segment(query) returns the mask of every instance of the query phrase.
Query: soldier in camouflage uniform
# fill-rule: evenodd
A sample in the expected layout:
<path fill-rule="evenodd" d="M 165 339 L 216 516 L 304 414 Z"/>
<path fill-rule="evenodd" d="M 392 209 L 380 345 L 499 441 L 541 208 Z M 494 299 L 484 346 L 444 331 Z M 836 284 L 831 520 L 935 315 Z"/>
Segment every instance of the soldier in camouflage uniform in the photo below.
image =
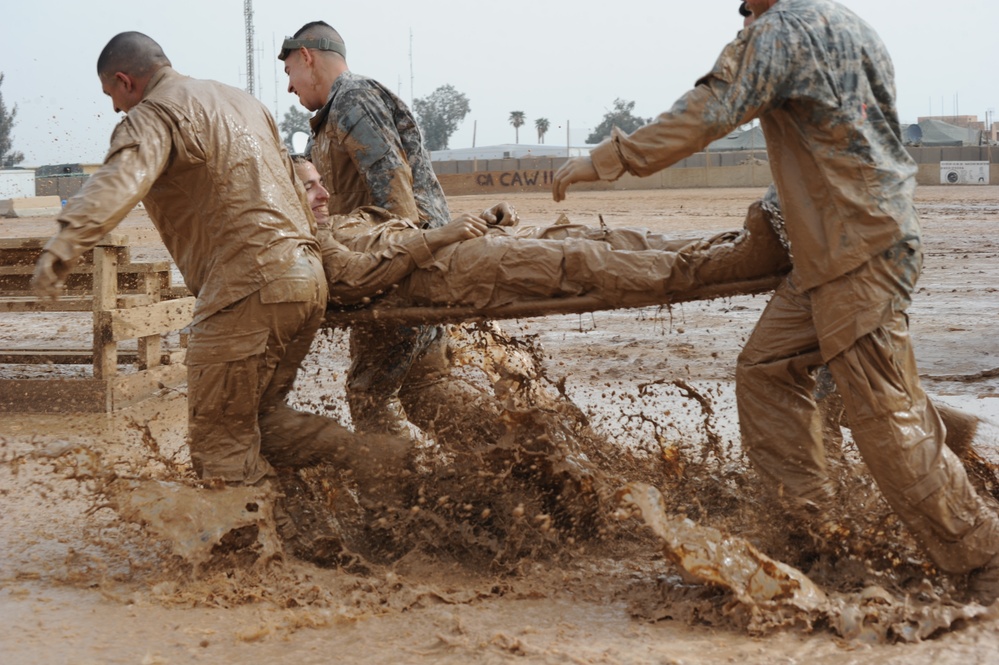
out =
<path fill-rule="evenodd" d="M 284 43 L 280 57 L 289 76 L 289 91 L 298 95 L 302 106 L 317 112 L 311 121 L 314 141 L 310 156 L 331 191 L 329 207 L 332 214 L 346 214 L 363 205 L 379 206 L 398 216 L 417 221 L 423 229 L 441 227 L 451 219 L 444 193 L 434 173 L 416 121 L 405 103 L 380 83 L 348 71 L 344 42 L 337 31 L 322 21 L 308 23 Z M 353 325 L 350 335 L 351 363 L 345 387 L 355 430 L 408 436 L 415 441 L 424 441 L 424 434 L 409 421 L 398 395 L 405 384 L 420 379 L 411 369 L 416 359 L 428 354 L 443 357 L 443 328 L 431 326 L 410 327 L 384 322 Z"/>
<path fill-rule="evenodd" d="M 572 182 L 616 179 L 626 171 L 642 177 L 666 168 L 756 117 L 761 120 L 794 258 L 792 272 L 776 292 L 739 357 L 736 381 L 741 433 L 747 454 L 769 486 L 795 502 L 800 514 L 820 519 L 832 489 L 826 471 L 812 369 L 827 363 L 841 395 L 857 445 L 885 497 L 943 571 L 971 574 L 970 589 L 979 599 L 990 602 L 999 596 L 999 519 L 975 493 L 959 460 L 944 444 L 945 432 L 938 413 L 921 388 L 905 315 L 922 263 L 919 220 L 913 202 L 916 167 L 902 145 L 895 102 L 893 65 L 879 36 L 869 25 L 833 0 L 746 0 L 756 18 L 723 51 L 711 72 L 654 122 L 627 135 L 617 130 L 588 157 L 572 159 L 556 173 L 553 194 L 560 201 Z"/>

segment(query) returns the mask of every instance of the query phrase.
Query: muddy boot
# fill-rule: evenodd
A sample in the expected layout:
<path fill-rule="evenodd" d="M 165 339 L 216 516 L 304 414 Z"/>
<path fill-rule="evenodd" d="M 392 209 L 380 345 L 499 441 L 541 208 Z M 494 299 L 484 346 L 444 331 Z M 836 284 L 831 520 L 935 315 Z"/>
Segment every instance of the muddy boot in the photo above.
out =
<path fill-rule="evenodd" d="M 358 444 L 348 448 L 337 461 L 339 465 L 349 470 L 360 491 L 362 502 L 367 508 L 381 505 L 398 506 L 408 490 L 409 480 L 413 474 L 414 449 L 410 440 L 389 435 L 375 434 L 359 435 Z"/>
<path fill-rule="evenodd" d="M 279 533 L 287 549 L 297 557 L 320 566 L 345 568 L 355 572 L 365 572 L 362 558 L 351 550 L 347 543 L 356 538 L 356 526 L 352 529 L 352 523 L 364 520 L 363 511 L 342 484 L 341 475 L 330 465 L 320 464 L 313 467 L 298 469 L 278 468 L 277 483 L 283 495 L 281 517 L 274 510 Z"/>
<path fill-rule="evenodd" d="M 437 337 L 425 347 L 413 363 L 405 379 L 402 389 L 410 392 L 419 391 L 422 386 L 433 384 L 447 378 L 451 374 L 452 362 L 448 350 L 448 341 L 451 335 L 450 326 L 441 326 Z"/>
<path fill-rule="evenodd" d="M 947 405 L 936 402 L 934 404 L 946 428 L 946 435 L 945 442 L 948 448 L 960 457 L 965 458 L 972 450 L 972 444 L 981 421 L 978 417 Z"/>
<path fill-rule="evenodd" d="M 999 597 L 999 554 L 996 554 L 986 565 L 972 572 L 969 576 L 968 590 L 972 597 L 985 606 L 993 604 Z"/>
<path fill-rule="evenodd" d="M 691 262 L 694 266 L 697 285 L 708 285 L 761 278 L 786 272 L 790 267 L 790 256 L 780 241 L 760 203 L 756 202 L 749 208 L 744 224 L 744 231 L 733 238 L 730 234 L 722 234 L 712 239 L 710 248 L 692 253 Z"/>
<path fill-rule="evenodd" d="M 351 409 L 353 415 L 355 430 L 360 434 L 382 435 L 394 437 L 408 441 L 412 447 L 424 448 L 433 446 L 434 442 L 426 433 L 410 421 L 401 400 L 397 397 L 382 399 L 368 398 L 364 407 Z"/>

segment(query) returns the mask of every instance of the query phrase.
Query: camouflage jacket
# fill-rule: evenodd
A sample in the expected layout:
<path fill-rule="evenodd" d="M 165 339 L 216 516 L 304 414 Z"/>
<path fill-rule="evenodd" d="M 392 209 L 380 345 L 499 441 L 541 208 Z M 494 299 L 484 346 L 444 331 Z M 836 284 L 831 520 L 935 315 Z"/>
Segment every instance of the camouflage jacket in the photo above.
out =
<path fill-rule="evenodd" d="M 197 296 L 194 324 L 256 291 L 284 274 L 300 257 L 300 249 L 319 255 L 315 222 L 271 113 L 254 98 L 242 91 L 216 82 L 188 78 L 165 66 L 151 78 L 142 101 L 131 109 L 114 131 L 104 164 L 91 176 L 79 193 L 68 201 L 58 218 L 61 229 L 46 247 L 65 262 L 75 259 L 113 229 L 141 200 L 193 295 Z"/>
<path fill-rule="evenodd" d="M 437 227 L 447 223 L 451 217 L 442 189 L 432 168 L 429 153 L 424 147 L 421 132 L 412 114 L 403 101 L 378 82 L 346 71 L 333 84 L 326 104 L 311 120 L 314 141 L 310 156 L 330 192 L 330 214 L 347 214 L 361 206 L 378 206 L 398 216 L 416 221 L 423 227 Z"/>
<path fill-rule="evenodd" d="M 903 238 L 919 238 L 919 224 L 912 200 L 917 168 L 902 145 L 895 101 L 893 65 L 879 36 L 869 25 L 833 0 L 779 0 L 724 49 L 711 72 L 656 120 L 628 135 L 618 130 L 591 153 L 594 165 L 602 179 L 615 179 L 625 172 L 643 176 L 666 168 L 754 118 L 759 118 L 765 133 L 771 166 L 782 204 L 798 282 L 802 289 L 810 289 L 852 271 Z"/>

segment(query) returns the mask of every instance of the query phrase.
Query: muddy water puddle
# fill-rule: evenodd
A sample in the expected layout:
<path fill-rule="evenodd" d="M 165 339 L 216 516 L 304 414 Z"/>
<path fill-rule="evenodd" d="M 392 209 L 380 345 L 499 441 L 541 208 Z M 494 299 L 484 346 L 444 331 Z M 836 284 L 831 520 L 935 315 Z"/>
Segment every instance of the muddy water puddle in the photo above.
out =
<path fill-rule="evenodd" d="M 961 603 L 959 586 L 933 570 L 866 481 L 862 466 L 841 476 L 848 499 L 840 507 L 852 532 L 830 556 L 810 551 L 759 493 L 739 451 L 731 381 L 734 358 L 766 299 L 752 298 L 655 311 L 544 319 L 507 325 L 519 337 L 537 335 L 544 372 L 552 380 L 532 396 L 506 394 L 511 436 L 476 440 L 448 430 L 441 438 L 454 448 L 431 464 L 395 510 L 369 514 L 352 501 L 341 506 L 370 525 L 349 532 L 348 548 L 357 556 L 328 568 L 262 548 L 244 559 L 222 556 L 268 538 L 258 534 L 212 552 L 217 542 L 199 551 L 220 564 L 214 568 L 175 545 L 209 529 L 191 520 L 189 532 L 154 532 L 148 518 L 125 521 L 130 507 L 110 501 L 112 482 L 195 486 L 184 446 L 184 391 L 112 416 L 3 416 L 0 425 L 0 610 L 3 663 L 329 662 L 398 663 L 535 662 L 626 663 L 977 663 L 999 650 L 995 616 Z M 962 211 L 949 190 L 927 205 L 927 267 L 913 311 L 913 330 L 929 390 L 974 413 L 995 417 L 998 390 L 989 374 L 999 350 L 984 318 L 971 314 L 993 310 L 996 296 L 970 286 L 994 269 L 987 252 L 961 252 L 986 235 L 990 211 L 975 202 Z M 614 492 L 628 481 L 653 483 L 666 499 L 666 515 L 750 544 L 766 556 L 806 575 L 830 600 L 822 610 L 764 611 L 677 564 L 638 514 L 619 514 Z M 580 200 L 584 215 L 610 212 L 610 223 L 639 224 L 646 218 L 668 230 L 734 228 L 755 191 L 731 191 L 716 202 L 702 193 L 597 194 Z M 341 392 L 347 357 L 338 332 L 317 343 L 293 398 L 296 404 L 349 422 Z M 488 372 L 466 365 L 458 374 L 476 390 L 495 396 Z M 548 203 L 541 199 L 518 202 L 518 210 L 549 216 Z M 494 416 L 482 413 L 479 435 L 496 434 Z M 683 216 L 683 206 L 709 207 L 696 220 Z M 578 409 L 558 411 L 560 389 Z M 243 511 L 252 502 L 241 496 L 230 505 Z M 38 329 L 46 344 L 61 336 Z M 596 435 L 580 435 L 582 423 Z"/>

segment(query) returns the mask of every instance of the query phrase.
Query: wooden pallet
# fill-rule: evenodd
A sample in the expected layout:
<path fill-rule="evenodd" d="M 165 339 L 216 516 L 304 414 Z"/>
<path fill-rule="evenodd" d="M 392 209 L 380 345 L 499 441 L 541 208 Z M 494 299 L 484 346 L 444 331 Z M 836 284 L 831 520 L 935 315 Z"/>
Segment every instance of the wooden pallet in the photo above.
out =
<path fill-rule="evenodd" d="M 87 349 L 44 349 L 0 348 L 0 410 L 20 412 L 86 411 L 107 412 L 118 410 L 186 380 L 183 352 L 163 352 L 162 335 L 185 328 L 193 318 L 194 297 L 175 297 L 184 292 L 171 284 L 171 265 L 168 261 L 136 262 L 130 259 L 128 237 L 111 233 L 77 262 L 66 282 L 66 293 L 56 301 L 39 298 L 32 293 L 29 285 L 36 261 L 48 238 L 0 238 L 0 312 L 13 313 L 42 312 L 93 312 L 92 346 Z M 91 378 L 13 378 L 2 366 L 14 364 L 92 364 Z M 136 350 L 120 353 L 118 347 L 122 341 L 137 339 Z"/>

